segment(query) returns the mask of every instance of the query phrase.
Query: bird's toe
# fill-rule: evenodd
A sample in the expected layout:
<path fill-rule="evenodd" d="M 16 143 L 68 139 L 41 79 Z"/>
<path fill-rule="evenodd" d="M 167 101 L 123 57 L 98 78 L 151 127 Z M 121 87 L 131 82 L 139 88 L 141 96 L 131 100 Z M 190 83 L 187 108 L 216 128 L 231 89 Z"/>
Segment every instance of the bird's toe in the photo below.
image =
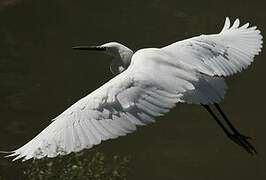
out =
<path fill-rule="evenodd" d="M 229 138 L 234 142 L 245 149 L 247 152 L 253 155 L 256 155 L 257 153 L 256 149 L 255 148 L 248 140 L 248 139 L 252 139 L 250 137 L 239 134 L 233 134 L 229 135 Z"/>

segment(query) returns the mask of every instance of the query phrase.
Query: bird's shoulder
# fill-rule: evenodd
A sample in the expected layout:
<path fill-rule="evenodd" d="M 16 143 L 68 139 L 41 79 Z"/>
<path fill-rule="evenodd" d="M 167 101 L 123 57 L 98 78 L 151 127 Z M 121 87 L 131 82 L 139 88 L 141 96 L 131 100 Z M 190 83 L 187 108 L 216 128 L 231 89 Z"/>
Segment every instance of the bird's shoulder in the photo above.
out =
<path fill-rule="evenodd" d="M 141 59 L 146 58 L 144 59 L 153 58 L 161 53 L 161 50 L 158 48 L 142 48 L 144 49 L 140 49 L 136 51 L 133 55 L 132 60 Z"/>
<path fill-rule="evenodd" d="M 157 68 L 163 64 L 168 62 L 171 57 L 169 53 L 166 52 L 160 48 L 143 48 L 145 49 L 141 49 L 135 52 L 132 58 L 130 66 L 132 66 L 129 68 L 134 68 L 139 70 L 142 69 L 146 71 L 146 70 L 150 69 L 155 70 L 154 68 Z"/>

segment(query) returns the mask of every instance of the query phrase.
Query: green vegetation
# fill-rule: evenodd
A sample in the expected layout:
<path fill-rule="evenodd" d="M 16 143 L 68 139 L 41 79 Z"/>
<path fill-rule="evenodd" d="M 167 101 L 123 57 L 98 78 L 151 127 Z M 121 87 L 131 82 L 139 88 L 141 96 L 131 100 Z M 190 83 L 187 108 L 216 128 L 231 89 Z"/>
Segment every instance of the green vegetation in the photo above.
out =
<path fill-rule="evenodd" d="M 128 172 L 129 158 L 115 155 L 115 156 L 108 158 L 102 153 L 95 151 L 87 151 L 87 153 L 83 152 L 60 157 L 52 159 L 37 160 L 33 160 L 24 172 L 24 179 L 31 180 L 55 180 L 53 179 L 62 180 L 121 180 L 125 180 Z"/>

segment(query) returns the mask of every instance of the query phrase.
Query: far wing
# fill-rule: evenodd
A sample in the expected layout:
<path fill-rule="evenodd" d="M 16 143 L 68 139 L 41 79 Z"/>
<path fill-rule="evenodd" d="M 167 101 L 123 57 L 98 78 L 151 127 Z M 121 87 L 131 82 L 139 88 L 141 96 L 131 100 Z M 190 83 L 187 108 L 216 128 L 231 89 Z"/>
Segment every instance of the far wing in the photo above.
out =
<path fill-rule="evenodd" d="M 147 76 L 136 75 L 134 68 L 130 68 L 112 79 L 101 87 L 87 96 L 83 98 L 73 105 L 60 115 L 46 128 L 33 139 L 19 149 L 12 151 L 11 156 L 17 156 L 14 160 L 22 158 L 25 160 L 32 158 L 54 157 L 58 155 L 65 155 L 74 152 L 82 151 L 82 149 L 89 148 L 100 143 L 105 140 L 116 138 L 127 134 L 136 130 L 136 125 L 143 125 L 154 122 L 154 117 L 160 116 L 169 111 L 179 100 L 180 95 L 177 86 L 168 82 L 164 82 L 157 78 L 150 78 Z M 182 91 L 193 88 L 187 83 L 182 86 Z"/>
<path fill-rule="evenodd" d="M 210 75 L 227 76 L 234 74 L 241 71 L 249 66 L 253 60 L 255 55 L 256 55 L 261 51 L 262 45 L 262 36 L 255 26 L 253 27 L 249 27 L 249 23 L 239 27 L 240 23 L 237 18 L 231 27 L 229 18 L 226 18 L 224 26 L 222 30 L 219 34 L 207 35 L 203 35 L 196 37 L 177 42 L 163 48 L 162 49 L 187 64 L 203 73 Z"/>

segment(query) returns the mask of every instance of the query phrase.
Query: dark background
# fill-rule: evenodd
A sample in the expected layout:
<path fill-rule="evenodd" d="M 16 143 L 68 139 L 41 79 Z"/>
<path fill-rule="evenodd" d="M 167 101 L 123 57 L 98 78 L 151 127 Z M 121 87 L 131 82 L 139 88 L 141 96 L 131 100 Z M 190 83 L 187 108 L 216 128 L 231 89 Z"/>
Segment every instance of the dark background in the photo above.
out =
<path fill-rule="evenodd" d="M 110 58 L 97 53 L 73 52 L 72 46 L 85 44 L 96 45 L 111 41 L 118 41 L 135 50 L 146 47 L 161 47 L 178 40 L 184 39 L 196 35 L 220 32 L 227 15 L 233 20 L 238 17 L 244 23 L 249 21 L 253 25 L 257 25 L 264 36 L 266 21 L 265 5 L 262 0 L 206 1 L 149 0 L 145 1 L 141 0 L 128 1 L 124 0 L 103 1 L 73 0 L 1 0 L 0 6 L 0 150 L 11 150 L 19 147 L 35 136 L 38 132 L 49 124 L 51 119 L 55 117 L 73 103 L 112 78 L 109 68 Z M 147 127 L 140 128 L 136 133 L 114 140 L 106 142 L 98 147 L 102 151 L 107 154 L 118 154 L 131 156 L 130 174 L 127 179 L 190 180 L 212 180 L 237 179 L 246 180 L 251 179 L 262 180 L 266 179 L 266 165 L 265 96 L 266 89 L 265 82 L 265 55 L 263 51 L 248 69 L 241 73 L 227 79 L 229 89 L 222 106 L 236 126 L 245 134 L 253 137 L 252 141 L 257 148 L 259 155 L 254 157 L 248 154 L 239 147 L 228 140 L 217 125 L 202 107 L 194 105 L 178 104 L 176 108 L 153 124 Z M 23 165 L 19 162 L 13 163 L 1 157 L 0 162 L 0 176 L 9 179 L 18 179 Z"/>

